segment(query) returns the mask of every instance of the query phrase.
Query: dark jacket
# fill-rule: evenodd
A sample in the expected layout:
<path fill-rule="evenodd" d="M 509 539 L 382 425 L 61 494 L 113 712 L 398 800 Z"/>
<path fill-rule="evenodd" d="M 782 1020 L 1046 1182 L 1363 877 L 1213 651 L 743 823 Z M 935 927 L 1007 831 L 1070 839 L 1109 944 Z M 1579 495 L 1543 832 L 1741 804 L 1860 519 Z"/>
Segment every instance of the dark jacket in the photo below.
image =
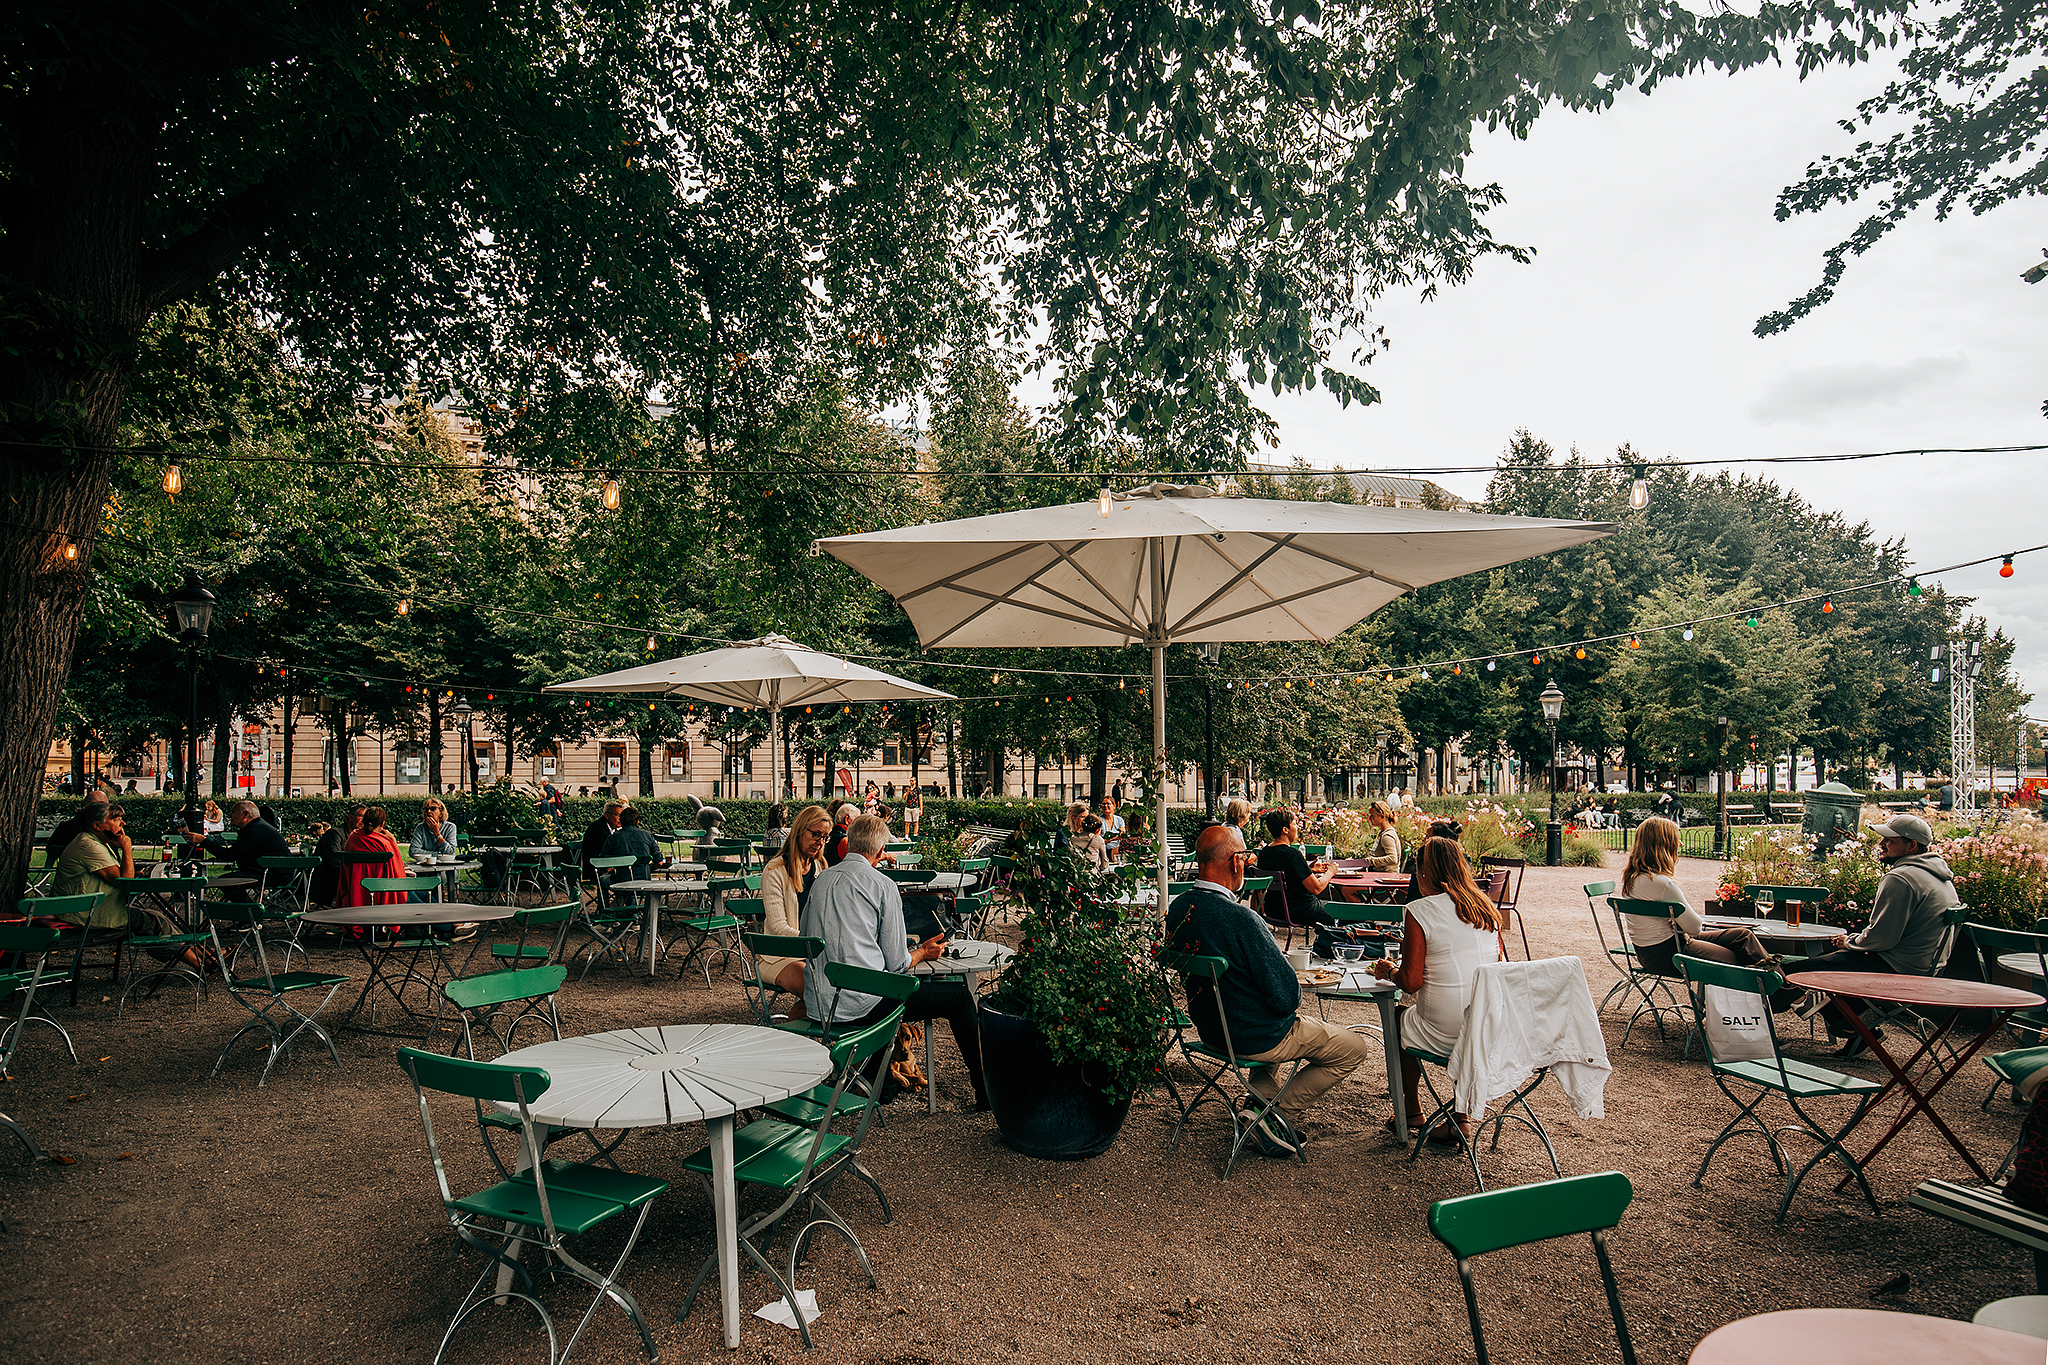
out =
<path fill-rule="evenodd" d="M 587 827 L 582 839 L 579 860 L 582 871 L 587 877 L 591 872 L 590 859 L 603 855 L 604 845 L 613 832 L 613 827 L 601 816 Z"/>
<path fill-rule="evenodd" d="M 1293 1026 L 1300 1001 L 1300 984 L 1263 923 L 1248 908 L 1231 898 L 1198 888 L 1184 893 L 1172 902 L 1165 920 L 1169 946 L 1177 951 L 1222 957 L 1231 965 L 1220 980 L 1221 1010 L 1229 1019 L 1230 1041 L 1240 1056 L 1257 1055 L 1279 1046 Z M 1188 981 L 1188 1013 L 1204 1043 L 1220 1051 L 1225 1044 L 1217 998 L 1206 980 L 1197 978 Z"/>
<path fill-rule="evenodd" d="M 1895 972 L 1912 975 L 1933 975 L 1940 965 L 1936 958 L 1946 930 L 1941 915 L 1959 904 L 1953 873 L 1943 858 L 1930 852 L 1912 855 L 1893 862 L 1879 882 L 1873 910 L 1864 930 L 1848 939 L 1850 948 L 1879 954 Z"/>
<path fill-rule="evenodd" d="M 630 877 L 617 877 L 616 880 L 644 880 L 649 877 L 654 866 L 666 864 L 669 860 L 656 839 L 644 829 L 636 825 L 622 827 L 610 833 L 598 856 L 609 857 L 632 856 L 636 863 L 629 869 Z"/>
<path fill-rule="evenodd" d="M 203 845 L 209 854 L 232 861 L 235 865 L 239 876 L 260 880 L 265 872 L 258 864 L 259 858 L 292 856 L 290 849 L 278 828 L 259 818 L 240 827 L 237 838 L 233 844 L 226 844 L 216 836 L 207 837 Z M 248 901 L 256 899 L 256 887 L 232 889 L 229 899 Z"/>

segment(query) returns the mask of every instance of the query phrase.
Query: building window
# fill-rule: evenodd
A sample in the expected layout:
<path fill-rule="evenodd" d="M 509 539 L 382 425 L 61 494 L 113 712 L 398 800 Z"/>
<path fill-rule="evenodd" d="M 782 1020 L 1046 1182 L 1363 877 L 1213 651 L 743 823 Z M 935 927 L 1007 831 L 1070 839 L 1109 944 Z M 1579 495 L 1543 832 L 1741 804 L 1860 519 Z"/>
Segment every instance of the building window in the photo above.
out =
<path fill-rule="evenodd" d="M 689 776 L 690 748 L 686 742 L 666 745 L 667 774 L 670 780 L 687 780 Z"/>
<path fill-rule="evenodd" d="M 403 783 L 423 783 L 426 779 L 426 754 L 424 748 L 418 745 L 401 745 L 396 749 L 395 762 L 396 780 Z"/>
<path fill-rule="evenodd" d="M 882 749 L 882 765 L 886 767 L 899 766 L 900 756 L 899 746 L 894 744 L 885 744 Z"/>

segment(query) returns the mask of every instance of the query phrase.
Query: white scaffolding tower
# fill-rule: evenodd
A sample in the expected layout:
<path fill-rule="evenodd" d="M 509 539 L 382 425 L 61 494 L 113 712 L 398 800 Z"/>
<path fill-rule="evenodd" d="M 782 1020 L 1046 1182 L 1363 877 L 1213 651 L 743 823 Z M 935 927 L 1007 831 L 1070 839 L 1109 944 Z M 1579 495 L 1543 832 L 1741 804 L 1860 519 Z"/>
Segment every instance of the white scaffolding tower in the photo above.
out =
<path fill-rule="evenodd" d="M 1946 663 L 1950 688 L 1950 721 L 1951 775 L 1957 791 L 1955 810 L 1959 813 L 1974 812 L 1977 763 L 1975 712 L 1975 683 L 1983 669 L 1983 642 L 1979 640 L 1958 640 L 1951 643 L 1932 647 L 1933 675 L 1931 681 L 1939 682 Z"/>

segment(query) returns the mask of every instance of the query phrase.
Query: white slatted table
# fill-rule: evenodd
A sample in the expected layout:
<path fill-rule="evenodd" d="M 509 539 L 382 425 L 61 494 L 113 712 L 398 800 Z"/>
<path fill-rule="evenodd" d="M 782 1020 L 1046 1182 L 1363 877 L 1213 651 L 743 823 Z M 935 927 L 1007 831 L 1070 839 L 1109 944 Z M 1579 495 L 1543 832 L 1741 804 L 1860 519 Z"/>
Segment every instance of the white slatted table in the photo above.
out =
<path fill-rule="evenodd" d="M 635 1028 L 548 1042 L 506 1053 L 497 1063 L 546 1069 L 551 1087 L 528 1107 L 536 1123 L 571 1129 L 632 1129 L 705 1122 L 711 1151 L 724 1342 L 729 1349 L 739 1346 L 740 1315 L 733 1119 L 736 1112 L 780 1100 L 821 1083 L 830 1073 L 830 1052 L 817 1042 L 780 1030 L 740 1024 L 692 1024 Z M 510 1289 L 510 1267 L 500 1270 L 497 1289 Z M 531 1162 L 531 1153 L 521 1153 L 522 1170 Z M 517 1104 L 498 1106 L 516 1116 Z"/>
<path fill-rule="evenodd" d="M 650 976 L 656 976 L 660 950 L 657 934 L 660 908 L 668 896 L 679 894 L 706 894 L 709 890 L 709 881 L 683 878 L 656 879 L 655 878 L 612 882 L 608 889 L 614 893 L 628 893 L 641 897 L 644 917 L 643 940 L 647 969 Z"/>

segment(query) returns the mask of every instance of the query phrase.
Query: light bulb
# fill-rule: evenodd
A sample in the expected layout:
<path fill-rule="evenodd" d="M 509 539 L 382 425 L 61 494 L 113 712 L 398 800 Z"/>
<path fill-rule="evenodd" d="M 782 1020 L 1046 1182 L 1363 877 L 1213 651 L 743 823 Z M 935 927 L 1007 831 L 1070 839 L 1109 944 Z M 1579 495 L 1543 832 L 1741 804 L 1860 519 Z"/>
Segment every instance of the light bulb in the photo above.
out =
<path fill-rule="evenodd" d="M 1821 609 L 1823 613 L 1831 613 L 1834 609 L 1831 601 L 1824 601 Z"/>
<path fill-rule="evenodd" d="M 1487 671 L 1495 671 L 1496 667 L 1496 661 L 1492 659 L 1489 659 L 1486 665 Z"/>
<path fill-rule="evenodd" d="M 1105 487 L 1099 490 L 1097 498 L 1098 515 L 1105 518 L 1111 515 L 1112 505 L 1112 493 Z"/>
<path fill-rule="evenodd" d="M 647 637 L 646 650 L 650 652 L 654 651 L 657 646 L 656 637 L 651 634 Z"/>
<path fill-rule="evenodd" d="M 607 479 L 604 485 L 602 497 L 602 504 L 605 509 L 615 511 L 619 509 L 621 502 L 621 494 L 619 485 L 616 480 Z"/>
<path fill-rule="evenodd" d="M 1576 659 L 1582 660 L 1586 657 L 1586 653 L 1583 647 L 1582 647 L 1576 649 L 1575 654 Z"/>
<path fill-rule="evenodd" d="M 1999 570 L 1999 576 L 2010 579 L 2014 574 L 2013 556 L 2006 555 Z"/>
<path fill-rule="evenodd" d="M 1454 675 L 1462 675 L 1462 665 L 1454 665 Z"/>
<path fill-rule="evenodd" d="M 1907 592 L 1908 596 L 1917 598 L 1923 596 L 1923 593 L 1916 576 L 1909 580 Z"/>
<path fill-rule="evenodd" d="M 1425 680 L 1429 679 L 1431 675 L 1428 669 L 1424 668 L 1420 673 L 1421 678 Z"/>
<path fill-rule="evenodd" d="M 1541 665 L 1541 658 L 1539 654 L 1532 657 L 1532 665 Z"/>
<path fill-rule="evenodd" d="M 1694 639 L 1694 630 L 1689 626 L 1683 630 L 1682 637 L 1685 641 L 1690 641 Z"/>
<path fill-rule="evenodd" d="M 1747 619 L 1747 625 L 1751 628 L 1757 628 L 1759 624 L 1757 617 L 1752 616 Z"/>
<path fill-rule="evenodd" d="M 65 551 L 65 557 L 69 560 L 76 560 L 78 552 L 76 542 L 72 542 L 66 544 Z"/>
<path fill-rule="evenodd" d="M 183 482 L 181 469 L 178 464 L 173 463 L 167 468 L 163 478 L 163 488 L 167 496 L 174 497 L 182 491 Z"/>
<path fill-rule="evenodd" d="M 1640 477 L 1633 479 L 1631 485 L 1629 499 L 1629 506 L 1635 510 L 1641 510 L 1646 507 L 1649 499 L 1649 493 L 1646 479 Z"/>
<path fill-rule="evenodd" d="M 1629 649 L 1639 649 L 1640 643 L 1639 638 L 1632 636 L 1628 642 Z"/>
<path fill-rule="evenodd" d="M 397 611 L 399 615 L 404 616 L 409 615 L 410 605 L 408 598 L 402 598 L 398 600 Z"/>

